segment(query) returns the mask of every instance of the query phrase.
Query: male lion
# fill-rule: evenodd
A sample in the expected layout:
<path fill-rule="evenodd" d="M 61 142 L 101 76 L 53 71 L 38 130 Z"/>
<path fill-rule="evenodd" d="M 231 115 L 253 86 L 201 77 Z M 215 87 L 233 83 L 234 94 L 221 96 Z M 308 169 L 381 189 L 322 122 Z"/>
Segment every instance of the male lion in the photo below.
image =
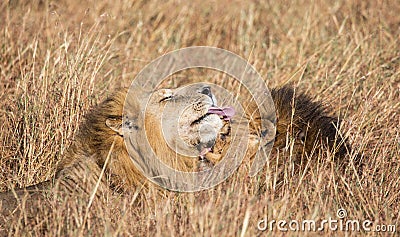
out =
<path fill-rule="evenodd" d="M 110 188 L 115 191 L 133 190 L 147 184 L 146 179 L 134 164 L 128 153 L 124 140 L 122 118 L 124 102 L 133 114 L 133 124 L 129 125 L 132 130 L 141 130 L 146 128 L 147 139 L 156 155 L 166 164 L 176 169 L 184 171 L 196 171 L 215 143 L 216 139 L 229 134 L 229 120 L 233 115 L 232 108 L 221 109 L 217 107 L 217 100 L 211 92 L 210 86 L 205 84 L 195 84 L 174 89 L 161 89 L 151 92 L 142 92 L 150 98 L 147 105 L 144 119 L 139 111 L 144 102 L 134 98 L 126 98 L 127 89 L 121 89 L 94 108 L 86 115 L 85 120 L 71 145 L 60 161 L 54 179 L 23 189 L 0 194 L 0 199 L 2 203 L 2 213 L 6 215 L 14 211 L 19 202 L 27 193 L 34 198 L 29 198 L 28 202 L 34 199 L 47 198 L 55 193 L 77 193 L 89 197 L 95 187 L 99 196 Z M 178 137 L 172 137 L 169 144 L 165 141 L 163 131 L 174 129 L 179 130 L 180 139 L 184 142 L 188 150 L 197 152 L 198 156 L 192 157 L 179 154 L 172 149 L 179 144 Z M 131 152 L 135 156 L 139 157 L 147 153 L 144 138 L 137 137 L 133 139 L 136 144 Z M 178 127 L 170 127 L 168 123 L 172 124 L 177 116 L 179 116 Z M 163 121 L 168 124 L 163 128 L 161 122 Z M 179 112 L 177 108 L 182 108 Z"/>
<path fill-rule="evenodd" d="M 176 169 L 184 171 L 196 171 L 202 158 L 213 145 L 220 135 L 226 136 L 229 132 L 229 124 L 226 119 L 229 114 L 225 115 L 222 110 L 218 110 L 216 98 L 211 92 L 210 86 L 202 84 L 196 84 L 174 89 L 160 89 L 151 93 L 149 102 L 146 106 L 145 122 L 138 112 L 145 102 L 132 98 L 125 99 L 128 89 L 123 89 L 115 93 L 103 102 L 88 114 L 73 143 L 57 167 L 58 177 L 77 163 L 86 162 L 91 159 L 100 167 L 105 167 L 106 174 L 110 176 L 110 180 L 113 187 L 119 189 L 129 189 L 143 185 L 146 179 L 136 167 L 129 156 L 124 140 L 122 117 L 124 104 L 133 111 L 137 111 L 130 120 L 136 124 L 131 124 L 131 129 L 136 130 L 146 129 L 146 138 L 133 138 L 137 148 L 131 152 L 136 156 L 141 156 L 145 153 L 142 149 L 148 149 L 144 144 L 147 139 L 156 155 L 166 164 Z M 178 140 L 182 140 L 187 145 L 186 149 L 197 150 L 199 157 L 193 157 L 182 155 L 174 150 L 181 144 Z M 163 136 L 174 133 L 167 130 L 178 130 L 180 136 L 171 138 L 170 143 L 166 142 Z M 178 116 L 177 127 L 173 127 L 175 120 Z M 172 110 L 167 108 L 168 104 L 172 104 Z M 109 154 L 109 163 L 105 164 Z M 142 123 L 146 128 L 139 127 Z M 163 128 L 162 121 L 166 124 Z"/>

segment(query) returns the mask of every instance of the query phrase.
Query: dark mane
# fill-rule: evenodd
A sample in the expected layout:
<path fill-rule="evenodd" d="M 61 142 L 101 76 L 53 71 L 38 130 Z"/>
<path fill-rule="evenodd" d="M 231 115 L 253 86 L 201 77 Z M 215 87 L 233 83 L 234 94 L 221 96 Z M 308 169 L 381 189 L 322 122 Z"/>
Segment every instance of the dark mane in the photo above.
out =
<path fill-rule="evenodd" d="M 292 87 L 284 86 L 284 87 L 272 89 L 271 93 L 277 113 L 277 135 L 286 134 L 288 127 L 292 127 L 293 136 L 305 143 L 306 152 L 310 153 L 314 146 L 318 143 L 329 149 L 338 157 L 343 157 L 350 151 L 350 147 L 347 141 L 348 140 L 339 133 L 341 122 L 339 118 L 331 116 L 327 111 L 327 108 L 323 106 L 320 102 L 315 102 L 308 96 L 302 93 L 297 93 Z M 283 143 L 278 141 L 278 145 Z"/>

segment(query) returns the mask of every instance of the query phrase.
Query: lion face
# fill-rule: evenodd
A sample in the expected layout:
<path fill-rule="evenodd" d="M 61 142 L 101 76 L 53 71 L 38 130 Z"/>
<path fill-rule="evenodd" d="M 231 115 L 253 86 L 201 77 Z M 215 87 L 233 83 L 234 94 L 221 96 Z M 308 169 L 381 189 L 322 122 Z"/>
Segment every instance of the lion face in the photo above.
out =
<path fill-rule="evenodd" d="M 213 147 L 214 143 L 225 124 L 225 120 L 230 118 L 233 114 L 224 114 L 224 110 L 217 107 L 217 101 L 211 90 L 210 85 L 199 84 L 195 84 L 173 89 L 163 89 L 155 91 L 151 96 L 147 109 L 146 115 L 151 121 L 146 121 L 152 129 L 151 133 L 154 134 L 154 127 L 157 127 L 160 133 L 169 147 L 182 155 L 189 156 L 196 156 L 204 154 Z M 155 138 L 151 134 L 150 137 Z"/>

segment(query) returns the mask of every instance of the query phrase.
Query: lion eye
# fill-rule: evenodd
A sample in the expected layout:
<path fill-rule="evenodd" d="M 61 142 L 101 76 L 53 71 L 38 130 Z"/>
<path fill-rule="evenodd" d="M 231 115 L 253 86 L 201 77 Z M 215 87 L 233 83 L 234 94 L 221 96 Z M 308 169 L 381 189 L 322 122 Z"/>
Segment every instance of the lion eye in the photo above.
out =
<path fill-rule="evenodd" d="M 160 100 L 159 102 L 167 101 L 172 99 L 173 97 L 173 95 L 169 95 L 165 97 Z"/>
<path fill-rule="evenodd" d="M 159 90 L 158 94 L 161 99 L 158 101 L 161 102 L 171 100 L 174 96 L 173 91 L 170 89 L 163 89 Z"/>

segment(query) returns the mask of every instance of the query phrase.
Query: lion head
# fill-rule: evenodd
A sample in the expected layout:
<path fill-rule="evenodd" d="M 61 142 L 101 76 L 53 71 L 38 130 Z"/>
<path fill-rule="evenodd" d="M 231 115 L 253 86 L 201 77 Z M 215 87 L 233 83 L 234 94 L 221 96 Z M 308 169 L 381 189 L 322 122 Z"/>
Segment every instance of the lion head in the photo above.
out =
<path fill-rule="evenodd" d="M 209 85 L 203 84 L 194 84 L 173 89 L 160 89 L 149 92 L 141 92 L 141 97 L 131 96 L 127 89 L 122 89 L 115 93 L 88 113 L 74 141 L 58 165 L 59 173 L 78 162 L 84 162 L 82 158 L 94 160 L 100 168 L 105 166 L 113 186 L 124 188 L 143 184 L 144 177 L 134 164 L 130 156 L 135 156 L 139 157 L 149 153 L 147 142 L 152 150 L 162 162 L 173 168 L 184 171 L 194 171 L 198 168 L 202 158 L 211 151 L 217 139 L 228 134 L 229 121 L 234 113 L 234 109 L 230 107 L 221 108 L 217 107 L 217 100 L 213 94 Z M 133 135 L 130 153 L 128 153 L 124 138 L 127 134 L 126 129 Z M 128 113 L 130 118 L 127 122 L 122 119 Z M 139 135 L 138 131 L 145 131 L 145 137 Z M 142 100 L 144 95 L 148 100 Z"/>

